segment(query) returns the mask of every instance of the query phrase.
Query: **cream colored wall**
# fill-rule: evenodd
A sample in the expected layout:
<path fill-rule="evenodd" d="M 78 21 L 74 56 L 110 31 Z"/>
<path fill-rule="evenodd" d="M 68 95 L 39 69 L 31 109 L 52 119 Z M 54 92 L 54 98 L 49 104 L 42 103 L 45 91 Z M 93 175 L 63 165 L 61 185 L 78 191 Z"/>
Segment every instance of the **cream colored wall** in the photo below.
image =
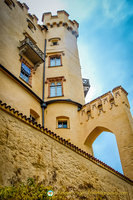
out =
<path fill-rule="evenodd" d="M 35 128 L 27 124 L 19 118 L 18 120 L 17 114 L 15 117 L 0 109 L 0 133 L 1 131 L 0 140 L 1 145 L 0 174 L 0 185 L 10 185 L 11 181 L 15 183 L 19 181 L 26 181 L 30 177 L 38 177 L 38 180 L 43 182 L 46 185 L 53 185 L 55 193 L 59 188 L 67 188 L 66 195 L 70 192 L 75 193 L 74 191 L 78 192 L 79 196 L 74 197 L 74 199 L 81 199 L 82 196 L 86 196 L 88 199 L 93 200 L 99 197 L 107 198 L 109 200 L 116 200 L 116 198 L 120 198 L 122 200 L 127 200 L 125 199 L 133 200 L 133 191 L 132 184 L 117 174 L 113 174 L 107 169 L 105 169 L 97 164 L 85 158 L 69 148 L 62 144 L 61 144 Z M 19 170 L 20 173 L 15 173 Z"/>
<path fill-rule="evenodd" d="M 72 142 L 72 143 L 78 145 L 80 148 L 80 142 L 81 136 L 80 136 L 82 131 L 79 122 L 79 114 L 77 105 L 74 105 L 70 103 L 65 102 L 63 103 L 57 102 L 55 103 L 49 104 L 45 110 L 45 123 L 47 128 L 56 133 L 62 137 L 66 139 L 70 139 L 68 140 Z M 56 117 L 61 117 L 59 116 L 64 117 L 62 116 L 69 117 L 70 125 L 70 127 L 68 128 L 57 128 L 56 123 Z"/>
<path fill-rule="evenodd" d="M 45 31 L 42 32 L 39 27 L 38 28 L 37 22 L 34 17 L 33 21 L 29 18 L 28 13 L 25 7 L 24 6 L 22 10 L 14 0 L 16 6 L 11 9 L 3 2 L 5 1 L 0 1 L 0 32 L 0 63 L 19 79 L 27 86 L 32 90 L 41 98 L 42 96 L 42 80 L 43 64 L 40 65 L 32 76 L 32 87 L 30 86 L 26 83 L 20 77 L 21 65 L 18 46 L 19 48 L 20 44 L 20 40 L 21 42 L 25 37 L 23 33 L 26 32 L 34 39 L 38 47 L 44 52 L 44 47 Z M 33 34 L 33 32 L 28 28 L 27 18 L 33 22 L 36 28 L 36 29 Z M 22 90 L 20 85 L 16 91 L 17 95 L 21 95 L 20 91 Z M 17 102 L 17 106 L 18 108 L 22 104 L 21 99 Z M 25 101 L 23 103 L 26 108 L 24 109 L 30 109 Z M 0 93 L 4 92 L 6 88 L 2 87 Z M 34 104 L 38 103 L 35 100 Z M 13 83 L 11 82 L 8 84 L 10 85 Z M 15 99 L 14 100 L 14 104 L 15 102 L 16 103 Z M 12 98 L 14 98 L 11 94 Z M 16 106 L 15 104 L 13 105 Z"/>
<path fill-rule="evenodd" d="M 1 71 L 0 72 L 0 80 L 2 84 L 0 84 L 0 100 L 1 100 L 14 108 L 20 112 L 21 112 L 28 117 L 30 117 L 30 109 L 32 109 L 38 113 L 39 114 L 39 118 L 37 120 L 38 123 L 41 123 L 42 121 L 42 113 L 41 109 L 40 102 L 27 91 L 20 85 L 12 79 L 8 75 Z"/>

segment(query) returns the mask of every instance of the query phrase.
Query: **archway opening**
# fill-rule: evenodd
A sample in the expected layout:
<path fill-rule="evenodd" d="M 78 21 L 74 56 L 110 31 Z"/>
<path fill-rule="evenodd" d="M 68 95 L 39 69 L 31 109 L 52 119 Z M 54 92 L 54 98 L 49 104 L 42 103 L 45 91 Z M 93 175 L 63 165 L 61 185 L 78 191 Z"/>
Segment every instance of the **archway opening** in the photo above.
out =
<path fill-rule="evenodd" d="M 98 159 L 102 161 L 113 168 L 114 169 L 119 172 L 123 174 L 122 166 L 121 163 L 118 149 L 115 135 L 113 133 L 109 132 L 102 132 L 95 140 L 92 145 L 93 151 L 94 156 Z"/>

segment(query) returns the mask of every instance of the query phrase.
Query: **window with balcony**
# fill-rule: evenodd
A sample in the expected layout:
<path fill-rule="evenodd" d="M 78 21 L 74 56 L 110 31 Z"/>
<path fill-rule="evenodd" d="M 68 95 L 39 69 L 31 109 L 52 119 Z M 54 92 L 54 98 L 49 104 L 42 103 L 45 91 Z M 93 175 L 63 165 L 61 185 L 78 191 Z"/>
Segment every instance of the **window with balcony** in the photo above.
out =
<path fill-rule="evenodd" d="M 22 79 L 31 86 L 32 80 L 33 71 L 33 67 L 30 63 L 29 65 L 29 62 L 23 57 L 20 58 L 21 63 L 20 76 L 21 80 Z"/>
<path fill-rule="evenodd" d="M 29 83 L 30 78 L 31 74 L 31 69 L 22 62 L 21 67 L 20 77 L 26 82 Z"/>
<path fill-rule="evenodd" d="M 50 58 L 49 63 L 50 68 L 51 67 L 60 66 L 62 65 L 61 60 L 61 56 L 60 55 L 56 56 L 58 55 L 54 56 L 50 56 L 49 60 Z"/>

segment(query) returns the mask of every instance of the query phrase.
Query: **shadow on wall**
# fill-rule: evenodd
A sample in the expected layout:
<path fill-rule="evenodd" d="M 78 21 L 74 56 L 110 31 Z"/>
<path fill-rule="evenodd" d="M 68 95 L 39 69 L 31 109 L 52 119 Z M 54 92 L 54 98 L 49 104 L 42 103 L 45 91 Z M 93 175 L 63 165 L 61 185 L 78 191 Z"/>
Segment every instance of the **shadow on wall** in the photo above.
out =
<path fill-rule="evenodd" d="M 121 163 L 118 149 L 117 144 L 116 138 L 114 134 L 110 132 L 102 132 L 95 140 L 92 145 L 94 156 L 98 159 L 102 161 L 113 168 L 117 171 L 123 174 L 122 166 Z"/>

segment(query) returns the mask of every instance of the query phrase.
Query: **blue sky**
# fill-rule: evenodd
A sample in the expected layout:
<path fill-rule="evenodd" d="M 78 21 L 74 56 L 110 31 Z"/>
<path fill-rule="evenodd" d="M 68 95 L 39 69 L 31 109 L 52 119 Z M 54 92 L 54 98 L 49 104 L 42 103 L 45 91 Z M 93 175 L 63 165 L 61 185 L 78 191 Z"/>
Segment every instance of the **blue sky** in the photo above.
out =
<path fill-rule="evenodd" d="M 86 99 L 86 103 L 87 102 L 111 90 L 115 87 L 121 85 L 129 94 L 128 96 L 131 107 L 131 111 L 133 114 L 133 1 L 131 0 L 72 0 L 21 0 L 21 2 L 25 2 L 30 8 L 29 12 L 32 14 L 36 14 L 40 21 L 41 22 L 42 13 L 51 11 L 55 15 L 57 10 L 65 10 L 70 14 L 70 19 L 74 19 L 79 22 L 79 33 L 78 44 L 80 60 L 82 70 L 82 74 L 84 78 L 89 78 L 90 80 L 91 87 Z M 118 159 L 113 159 L 118 156 L 117 147 L 113 135 L 102 133 L 97 139 L 94 144 L 94 152 L 95 156 L 107 163 L 117 170 L 122 172 Z M 102 151 L 106 152 L 108 147 L 108 155 L 102 154 Z M 113 158 L 111 165 L 109 158 Z"/>

